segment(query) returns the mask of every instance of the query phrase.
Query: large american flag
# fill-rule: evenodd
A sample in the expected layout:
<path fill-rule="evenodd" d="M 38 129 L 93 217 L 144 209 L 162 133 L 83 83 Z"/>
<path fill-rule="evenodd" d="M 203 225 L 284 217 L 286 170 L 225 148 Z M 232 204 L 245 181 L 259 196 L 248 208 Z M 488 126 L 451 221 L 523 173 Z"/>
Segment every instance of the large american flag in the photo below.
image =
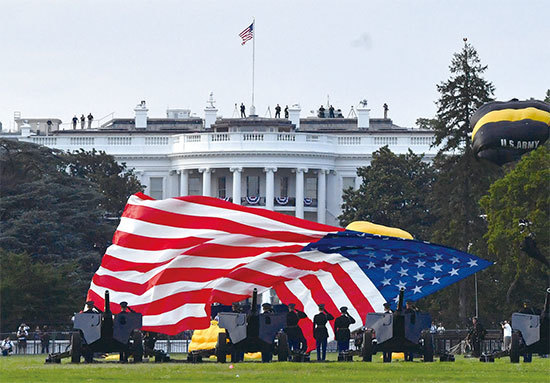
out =
<path fill-rule="evenodd" d="M 119 302 L 126 301 L 135 310 L 143 314 L 143 329 L 168 334 L 176 334 L 188 329 L 202 329 L 210 326 L 210 307 L 212 303 L 230 304 L 251 296 L 255 287 L 261 293 L 273 287 L 284 304 L 294 303 L 311 318 L 318 312 L 317 304 L 324 303 L 328 311 L 336 317 L 341 306 L 347 306 L 356 323 L 353 329 L 362 325 L 368 312 L 381 311 L 386 300 L 395 303 L 400 287 L 406 287 L 405 297 L 415 301 L 488 266 L 490 262 L 457 250 L 420 241 L 373 235 L 320 224 L 267 210 L 241 206 L 213 197 L 193 196 L 156 200 L 140 193 L 130 197 L 114 236 L 92 281 L 87 297 L 101 307 L 105 290 L 109 289 L 113 312 L 119 312 Z M 311 339 L 312 324 L 309 320 L 300 322 L 307 338 Z"/>
<path fill-rule="evenodd" d="M 243 45 L 248 41 L 254 38 L 254 22 L 251 24 L 240 33 L 239 36 L 241 37 L 242 41 L 241 45 Z"/>

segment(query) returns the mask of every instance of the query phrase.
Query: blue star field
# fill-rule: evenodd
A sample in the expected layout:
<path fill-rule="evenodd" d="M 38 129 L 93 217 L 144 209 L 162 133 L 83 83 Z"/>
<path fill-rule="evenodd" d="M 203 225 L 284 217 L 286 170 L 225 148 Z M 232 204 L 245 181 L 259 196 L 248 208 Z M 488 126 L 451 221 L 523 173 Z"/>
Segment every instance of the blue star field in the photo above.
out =
<path fill-rule="evenodd" d="M 324 238 L 305 247 L 302 251 L 316 250 L 329 254 L 337 253 L 355 262 L 369 278 L 387 301 L 391 303 L 392 308 L 396 307 L 400 288 L 405 287 L 405 300 L 416 301 L 439 290 L 490 266 L 491 262 L 470 254 L 448 247 L 421 241 L 376 235 L 347 230 L 342 232 L 327 234 Z"/>

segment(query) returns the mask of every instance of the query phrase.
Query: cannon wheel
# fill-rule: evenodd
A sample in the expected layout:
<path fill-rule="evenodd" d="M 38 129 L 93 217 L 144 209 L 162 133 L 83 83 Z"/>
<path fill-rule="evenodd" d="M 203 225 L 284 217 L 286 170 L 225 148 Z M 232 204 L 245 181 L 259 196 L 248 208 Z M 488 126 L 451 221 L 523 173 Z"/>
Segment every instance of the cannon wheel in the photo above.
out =
<path fill-rule="evenodd" d="M 71 362 L 74 363 L 80 363 L 80 359 L 82 354 L 82 341 L 81 336 L 79 332 L 73 332 L 71 335 Z"/>
<path fill-rule="evenodd" d="M 227 352 L 226 347 L 227 349 L 226 343 L 227 345 L 227 334 L 223 332 L 222 332 L 218 334 L 218 339 L 217 346 L 215 352 L 216 352 L 217 362 L 221 363 L 225 363 L 226 362 Z"/>
<path fill-rule="evenodd" d="M 433 362 L 434 360 L 433 336 L 431 333 L 427 332 L 428 333 L 425 333 L 423 337 L 424 345 L 423 344 L 424 352 L 424 362 Z"/>
<path fill-rule="evenodd" d="M 277 339 L 278 337 L 278 361 L 288 361 L 289 355 L 289 351 L 288 338 L 286 333 L 279 333 Z"/>
<path fill-rule="evenodd" d="M 134 362 L 142 362 L 143 360 L 144 349 L 143 346 L 143 337 L 141 332 L 139 331 L 135 331 L 133 335 L 134 342 L 134 346 L 133 355 Z"/>
<path fill-rule="evenodd" d="M 510 362 L 513 363 L 519 363 L 520 357 L 520 336 L 519 332 L 516 331 L 512 333 L 512 335 L 510 353 Z"/>
<path fill-rule="evenodd" d="M 372 342 L 373 338 L 373 334 L 372 330 L 366 330 L 363 335 L 362 355 L 363 361 L 368 362 L 372 362 L 373 348 Z"/>

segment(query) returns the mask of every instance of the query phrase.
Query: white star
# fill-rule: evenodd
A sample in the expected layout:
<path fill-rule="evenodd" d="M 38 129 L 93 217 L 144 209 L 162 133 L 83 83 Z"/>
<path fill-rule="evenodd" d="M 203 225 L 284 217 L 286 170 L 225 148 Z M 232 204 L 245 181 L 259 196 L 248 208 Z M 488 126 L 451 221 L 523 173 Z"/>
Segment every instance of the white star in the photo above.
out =
<path fill-rule="evenodd" d="M 397 302 L 395 303 L 399 302 L 399 295 L 398 295 L 394 298 L 394 302 Z"/>
<path fill-rule="evenodd" d="M 423 267 L 425 267 L 425 263 L 427 262 L 423 261 L 420 260 L 416 262 L 415 265 L 417 265 L 418 268 Z"/>
<path fill-rule="evenodd" d="M 433 267 L 430 267 L 435 271 L 440 271 L 441 273 L 442 269 L 442 265 L 439 265 L 436 263 L 435 262 Z"/>
<path fill-rule="evenodd" d="M 374 268 L 375 266 L 375 265 L 372 261 L 368 263 L 367 266 L 369 269 Z"/>
<path fill-rule="evenodd" d="M 406 282 L 402 282 L 401 279 L 397 285 L 396 285 L 399 289 L 404 288 L 405 288 L 406 284 Z"/>
<path fill-rule="evenodd" d="M 439 281 L 440 278 L 438 278 L 434 276 L 435 277 L 431 280 L 432 284 L 433 285 L 441 283 Z"/>
<path fill-rule="evenodd" d="M 455 257 L 453 257 L 449 260 L 453 263 L 452 264 L 458 263 L 459 261 L 459 259 Z"/>
<path fill-rule="evenodd" d="M 384 273 L 385 273 L 390 270 L 390 269 L 392 265 L 390 264 L 384 264 L 384 266 L 382 266 L 382 269 L 384 269 Z"/>
<path fill-rule="evenodd" d="M 458 270 L 460 269 L 456 269 L 454 268 L 449 272 L 450 276 L 457 275 L 458 275 Z"/>
<path fill-rule="evenodd" d="M 392 257 L 393 256 L 389 254 L 385 256 L 384 255 L 384 259 L 387 261 L 389 261 Z"/>
<path fill-rule="evenodd" d="M 409 263 L 409 262 L 408 258 L 404 257 L 401 258 L 401 263 Z"/>
<path fill-rule="evenodd" d="M 477 260 L 471 259 L 470 260 L 468 263 L 470 266 L 471 267 L 478 266 L 477 264 Z"/>
<path fill-rule="evenodd" d="M 405 268 L 401 267 L 400 271 L 397 272 L 401 275 L 399 276 L 404 276 L 408 275 L 408 269 L 403 269 Z"/>
<path fill-rule="evenodd" d="M 422 252 L 420 252 L 419 251 L 418 256 L 422 257 L 426 256 L 426 253 Z"/>
<path fill-rule="evenodd" d="M 389 285 L 391 280 L 391 278 L 387 278 L 383 280 L 382 281 L 383 286 Z"/>
<path fill-rule="evenodd" d="M 417 281 L 424 280 L 424 274 L 422 274 L 418 272 L 417 273 L 414 277 L 415 277 Z"/>
<path fill-rule="evenodd" d="M 375 253 L 373 252 L 370 252 L 366 253 L 366 257 L 367 256 L 370 258 L 375 258 Z"/>
<path fill-rule="evenodd" d="M 435 260 L 438 261 L 436 260 L 440 260 L 442 259 L 442 255 L 440 254 L 435 254 Z"/>
<path fill-rule="evenodd" d="M 422 287 L 416 286 L 413 289 L 413 293 L 416 294 L 421 292 Z"/>

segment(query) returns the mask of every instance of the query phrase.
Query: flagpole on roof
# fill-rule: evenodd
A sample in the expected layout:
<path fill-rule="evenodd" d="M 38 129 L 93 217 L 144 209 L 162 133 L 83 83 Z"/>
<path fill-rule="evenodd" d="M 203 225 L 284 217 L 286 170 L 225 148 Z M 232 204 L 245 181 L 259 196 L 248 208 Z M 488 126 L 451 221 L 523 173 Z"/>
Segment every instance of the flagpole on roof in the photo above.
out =
<path fill-rule="evenodd" d="M 250 115 L 256 115 L 254 103 L 254 89 L 255 69 L 255 34 L 256 29 L 255 24 L 255 18 L 253 18 L 252 29 L 253 39 L 252 37 L 253 43 L 253 50 L 252 65 L 253 63 L 252 70 L 252 101 L 250 111 Z"/>

